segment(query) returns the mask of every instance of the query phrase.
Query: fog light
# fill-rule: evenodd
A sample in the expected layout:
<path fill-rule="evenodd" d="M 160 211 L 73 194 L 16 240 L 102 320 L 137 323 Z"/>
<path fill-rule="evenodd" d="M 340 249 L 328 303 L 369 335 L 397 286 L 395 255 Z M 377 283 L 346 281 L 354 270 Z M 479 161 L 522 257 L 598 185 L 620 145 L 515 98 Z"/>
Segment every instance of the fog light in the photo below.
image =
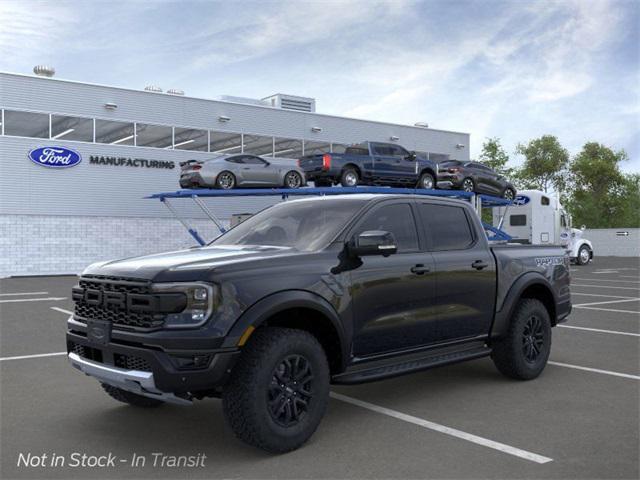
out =
<path fill-rule="evenodd" d="M 195 322 L 200 322 L 204 320 L 205 318 L 206 312 L 203 310 L 193 310 L 191 313 L 191 319 Z"/>
<path fill-rule="evenodd" d="M 206 300 L 207 298 L 208 293 L 206 289 L 202 288 L 197 288 L 193 290 L 193 296 L 195 300 L 202 301 Z"/>

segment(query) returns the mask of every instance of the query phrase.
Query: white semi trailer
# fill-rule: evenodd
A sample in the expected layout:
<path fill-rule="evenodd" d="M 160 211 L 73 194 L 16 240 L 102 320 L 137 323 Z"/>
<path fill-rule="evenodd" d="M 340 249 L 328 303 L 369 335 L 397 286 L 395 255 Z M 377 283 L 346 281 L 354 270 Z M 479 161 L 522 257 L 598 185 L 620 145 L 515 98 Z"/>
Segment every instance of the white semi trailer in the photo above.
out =
<path fill-rule="evenodd" d="M 512 242 L 536 245 L 561 245 L 565 247 L 571 259 L 580 265 L 585 265 L 593 259 L 594 251 L 590 241 L 582 237 L 584 232 L 584 226 L 580 229 L 572 228 L 572 219 L 562 206 L 558 198 L 537 190 L 525 190 L 519 192 L 512 206 L 493 208 L 493 225 L 505 232 L 512 237 Z"/>

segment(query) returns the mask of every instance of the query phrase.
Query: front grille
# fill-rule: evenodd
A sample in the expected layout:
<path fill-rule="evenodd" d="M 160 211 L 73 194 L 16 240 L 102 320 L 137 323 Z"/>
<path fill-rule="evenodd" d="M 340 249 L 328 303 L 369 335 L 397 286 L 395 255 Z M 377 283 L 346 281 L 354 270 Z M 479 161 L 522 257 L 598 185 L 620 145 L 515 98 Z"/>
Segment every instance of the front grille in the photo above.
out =
<path fill-rule="evenodd" d="M 166 314 L 154 312 L 152 308 L 151 283 L 146 280 L 106 276 L 83 276 L 73 291 L 73 299 L 75 303 L 75 318 L 80 321 L 93 320 L 109 321 L 115 326 L 133 327 L 147 329 L 159 328 L 163 326 Z M 133 309 L 126 306 L 131 303 L 121 299 L 130 299 L 135 297 L 135 304 Z M 108 296 L 113 301 L 107 302 L 102 300 Z"/>
<path fill-rule="evenodd" d="M 151 366 L 146 360 L 140 357 L 120 354 L 114 354 L 114 365 L 117 367 L 130 370 L 134 370 L 152 372 Z"/>
<path fill-rule="evenodd" d="M 83 358 L 101 363 L 102 363 L 103 359 L 102 355 L 102 351 L 96 348 L 88 347 L 82 345 L 74 342 L 73 341 L 70 345 L 69 351 Z"/>

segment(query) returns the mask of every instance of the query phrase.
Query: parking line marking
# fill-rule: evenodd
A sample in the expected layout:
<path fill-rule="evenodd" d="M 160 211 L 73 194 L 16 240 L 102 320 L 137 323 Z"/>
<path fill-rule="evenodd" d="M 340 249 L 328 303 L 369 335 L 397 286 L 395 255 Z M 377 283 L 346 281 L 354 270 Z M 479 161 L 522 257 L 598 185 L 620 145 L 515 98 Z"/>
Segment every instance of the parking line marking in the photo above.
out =
<path fill-rule="evenodd" d="M 618 289 L 639 291 L 640 290 L 640 286 L 638 287 L 623 287 L 615 285 L 602 285 L 582 284 L 571 284 L 572 287 L 586 287 L 605 288 Z"/>
<path fill-rule="evenodd" d="M 624 280 L 614 280 L 598 278 L 596 281 L 610 282 L 617 283 L 640 283 L 640 281 Z M 574 279 L 578 280 L 582 280 L 589 281 L 594 279 L 586 278 L 573 277 Z"/>
<path fill-rule="evenodd" d="M 73 312 L 57 307 L 50 307 L 51 309 L 65 314 L 72 315 L 73 315 Z"/>
<path fill-rule="evenodd" d="M 640 337 L 640 334 L 636 333 L 616 331 L 610 330 L 591 328 L 566 325 L 557 325 L 558 327 L 572 329 L 588 331 L 592 332 L 605 333 L 622 335 Z"/>
<path fill-rule="evenodd" d="M 619 275 L 620 278 L 631 278 L 638 279 L 638 276 L 637 275 L 635 276 Z"/>
<path fill-rule="evenodd" d="M 636 298 L 631 297 L 633 298 L 624 299 L 612 300 L 608 301 L 596 302 L 587 303 L 572 305 L 575 307 L 579 307 L 597 305 L 628 302 L 640 300 L 640 297 Z"/>
<path fill-rule="evenodd" d="M 41 354 L 27 355 L 22 356 L 4 357 L 0 358 L 0 361 L 20 360 L 25 359 L 38 358 L 56 356 L 67 355 L 67 354 L 66 350 L 65 352 L 58 352 Z"/>
<path fill-rule="evenodd" d="M 66 297 L 48 297 L 46 298 L 40 298 L 18 299 L 12 299 L 0 300 L 0 303 L 12 303 L 23 302 L 44 301 L 58 301 L 65 300 L 68 298 Z"/>
<path fill-rule="evenodd" d="M 640 380 L 640 376 L 610 371 L 580 366 L 551 361 L 548 361 L 548 364 L 574 369 L 603 374 L 620 377 L 633 379 L 636 380 Z"/>
<path fill-rule="evenodd" d="M 583 309 L 602 311 L 621 313 L 640 314 L 640 312 L 636 311 L 627 310 L 611 309 L 602 308 L 598 307 L 584 306 L 574 306 L 574 308 Z"/>
<path fill-rule="evenodd" d="M 50 293 L 48 292 L 22 292 L 18 293 L 0 293 L 0 296 L 15 296 L 34 295 L 47 295 Z"/>
<path fill-rule="evenodd" d="M 601 297 L 611 298 L 630 299 L 634 299 L 635 297 L 620 296 L 612 295 L 594 294 L 590 293 L 576 292 L 571 292 L 571 295 L 580 295 L 584 296 Z"/>
<path fill-rule="evenodd" d="M 501 443 L 497 442 L 462 431 L 403 413 L 354 398 L 334 392 L 330 392 L 330 397 L 377 413 L 385 415 L 432 430 L 496 450 L 540 464 L 544 464 L 553 461 L 553 459 Z"/>

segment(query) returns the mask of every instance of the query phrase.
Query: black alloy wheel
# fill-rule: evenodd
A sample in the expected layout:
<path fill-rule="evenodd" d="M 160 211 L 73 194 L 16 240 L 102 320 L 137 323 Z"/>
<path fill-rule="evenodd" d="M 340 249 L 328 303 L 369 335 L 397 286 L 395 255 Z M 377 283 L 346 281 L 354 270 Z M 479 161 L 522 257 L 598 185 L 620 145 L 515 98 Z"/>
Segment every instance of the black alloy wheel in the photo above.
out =
<path fill-rule="evenodd" d="M 235 177 L 232 173 L 227 171 L 222 171 L 218 176 L 216 182 L 217 186 L 221 189 L 232 189 L 236 186 L 236 181 Z"/>
<path fill-rule="evenodd" d="M 535 315 L 531 315 L 526 322 L 523 330 L 522 339 L 522 345 L 524 357 L 527 362 L 532 364 L 536 363 L 544 346 L 544 333 L 542 321 Z"/>
<path fill-rule="evenodd" d="M 475 188 L 474 181 L 470 178 L 465 178 L 463 181 L 462 186 L 462 190 L 466 192 L 474 192 Z"/>
<path fill-rule="evenodd" d="M 273 372 L 272 381 L 268 393 L 268 406 L 270 415 L 276 423 L 284 427 L 290 427 L 299 423 L 308 412 L 313 396 L 312 386 L 313 374 L 310 362 L 302 355 L 294 354 L 286 357 L 277 365 Z"/>
<path fill-rule="evenodd" d="M 301 187 L 302 183 L 302 178 L 300 174 L 295 171 L 291 171 L 286 174 L 285 179 L 285 186 L 288 188 L 295 189 Z"/>

